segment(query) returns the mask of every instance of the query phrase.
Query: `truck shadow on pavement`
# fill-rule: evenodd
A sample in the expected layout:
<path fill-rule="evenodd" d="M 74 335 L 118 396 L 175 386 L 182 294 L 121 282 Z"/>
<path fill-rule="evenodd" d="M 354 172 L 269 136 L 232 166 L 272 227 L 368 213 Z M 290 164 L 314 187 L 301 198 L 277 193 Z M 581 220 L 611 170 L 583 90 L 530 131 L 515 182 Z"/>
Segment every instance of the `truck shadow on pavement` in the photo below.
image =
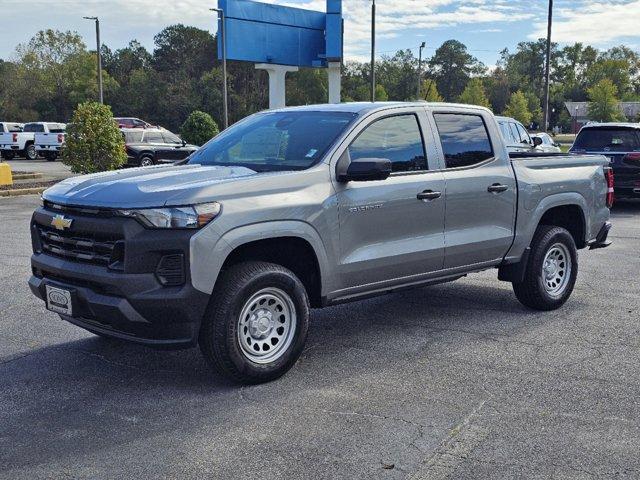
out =
<path fill-rule="evenodd" d="M 273 383 L 252 387 L 230 385 L 213 376 L 196 349 L 181 351 L 158 351 L 122 342 L 93 337 L 40 349 L 1 365 L 3 387 L 0 392 L 0 463 L 5 470 L 31 468 L 43 463 L 64 464 L 65 460 L 179 431 L 200 431 L 203 427 L 236 429 L 239 421 L 254 422 L 246 403 L 293 405 L 291 397 L 301 391 L 312 391 L 320 386 L 337 388 L 352 379 L 368 376 L 403 375 L 408 355 L 421 356 L 427 349 L 455 341 L 490 336 L 511 337 L 556 319 L 557 315 L 526 311 L 516 300 L 509 285 L 496 281 L 492 273 L 473 280 L 412 290 L 312 312 L 312 323 L 306 349 L 297 365 L 283 378 Z"/>

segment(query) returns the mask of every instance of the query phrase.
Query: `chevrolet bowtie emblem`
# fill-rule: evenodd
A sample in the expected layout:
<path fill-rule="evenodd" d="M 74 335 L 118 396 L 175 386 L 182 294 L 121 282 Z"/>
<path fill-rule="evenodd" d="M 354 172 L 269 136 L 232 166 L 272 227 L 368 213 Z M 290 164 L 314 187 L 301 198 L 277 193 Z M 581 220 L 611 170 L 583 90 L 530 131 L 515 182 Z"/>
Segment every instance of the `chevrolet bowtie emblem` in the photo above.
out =
<path fill-rule="evenodd" d="M 66 218 L 62 215 L 57 215 L 52 218 L 51 225 L 56 228 L 56 229 L 61 231 L 65 229 L 70 227 L 73 220 L 68 218 Z"/>

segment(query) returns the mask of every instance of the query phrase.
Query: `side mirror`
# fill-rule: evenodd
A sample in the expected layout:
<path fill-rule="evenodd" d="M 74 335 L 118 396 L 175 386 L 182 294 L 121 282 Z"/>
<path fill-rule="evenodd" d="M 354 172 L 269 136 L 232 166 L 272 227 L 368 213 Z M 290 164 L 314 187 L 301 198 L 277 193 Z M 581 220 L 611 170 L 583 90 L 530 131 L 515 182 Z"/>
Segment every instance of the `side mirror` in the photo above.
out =
<path fill-rule="evenodd" d="M 363 158 L 349 161 L 348 153 L 342 157 L 338 163 L 337 172 L 337 179 L 339 182 L 360 181 L 366 181 L 385 180 L 391 174 L 392 168 L 392 164 L 389 159 L 379 158 Z"/>
<path fill-rule="evenodd" d="M 539 137 L 534 137 L 532 138 L 534 147 L 536 147 L 542 145 L 542 139 Z"/>
<path fill-rule="evenodd" d="M 187 145 L 187 142 L 185 140 L 181 140 L 181 142 L 183 147 Z"/>

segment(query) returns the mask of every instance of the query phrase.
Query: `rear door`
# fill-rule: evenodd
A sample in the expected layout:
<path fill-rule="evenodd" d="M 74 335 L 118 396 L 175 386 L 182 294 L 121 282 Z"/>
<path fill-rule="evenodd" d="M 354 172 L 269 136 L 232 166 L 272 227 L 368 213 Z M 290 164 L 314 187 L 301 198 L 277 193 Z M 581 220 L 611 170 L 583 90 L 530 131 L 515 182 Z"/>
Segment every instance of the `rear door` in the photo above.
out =
<path fill-rule="evenodd" d="M 355 128 L 347 140 L 347 147 L 339 155 L 348 155 L 350 160 L 361 158 L 386 158 L 392 161 L 392 173 L 387 180 L 335 183 L 339 213 L 340 275 L 344 287 L 360 287 L 361 290 L 373 290 L 384 282 L 384 286 L 407 282 L 407 276 L 418 282 L 425 274 L 442 269 L 444 254 L 444 176 L 438 169 L 436 151 L 425 152 L 424 137 L 429 131 L 424 110 L 402 108 L 376 113 Z M 432 199 L 421 199 L 421 194 L 426 191 L 432 192 Z"/>
<path fill-rule="evenodd" d="M 166 161 L 169 154 L 168 152 L 168 148 L 164 141 L 161 131 L 146 131 L 144 135 L 144 142 L 147 143 L 150 148 L 154 153 L 154 157 L 155 161 Z"/>
<path fill-rule="evenodd" d="M 489 114 L 483 112 L 473 113 L 434 110 L 433 115 L 434 123 L 440 137 L 440 144 L 445 166 L 444 174 L 446 186 L 445 243 L 445 268 L 452 268 L 490 263 L 500 260 L 507 252 L 513 240 L 517 193 L 515 179 L 509 159 L 501 144 L 493 144 L 491 138 L 499 138 L 495 126 L 490 134 L 489 125 L 495 125 Z"/>

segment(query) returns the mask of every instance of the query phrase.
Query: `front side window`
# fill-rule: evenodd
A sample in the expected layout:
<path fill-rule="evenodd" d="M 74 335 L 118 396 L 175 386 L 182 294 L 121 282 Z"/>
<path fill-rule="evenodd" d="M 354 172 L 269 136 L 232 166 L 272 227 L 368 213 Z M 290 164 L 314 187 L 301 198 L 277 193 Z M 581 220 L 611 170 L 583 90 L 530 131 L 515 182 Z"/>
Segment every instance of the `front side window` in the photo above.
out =
<path fill-rule="evenodd" d="M 392 161 L 392 172 L 401 172 L 427 170 L 427 162 L 422 137 L 416 116 L 411 114 L 388 117 L 378 120 L 365 128 L 348 148 L 351 161 L 362 158 L 385 158 Z"/>
<path fill-rule="evenodd" d="M 180 138 L 176 135 L 170 132 L 163 132 L 163 136 L 165 143 L 170 143 L 181 144 L 182 142 Z"/>
<path fill-rule="evenodd" d="M 524 127 L 520 124 L 516 124 L 520 136 L 520 140 L 522 144 L 523 143 L 531 144 L 531 139 L 528 133 Z"/>
<path fill-rule="evenodd" d="M 190 157 L 189 164 L 231 166 L 243 166 L 258 172 L 275 171 L 304 170 L 319 162 L 330 147 L 356 117 L 356 113 L 329 111 L 283 111 L 256 114 L 225 130 L 208 142 Z"/>
<path fill-rule="evenodd" d="M 164 143 L 164 141 L 161 133 L 159 132 L 147 132 L 145 136 L 145 139 L 146 143 Z"/>
<path fill-rule="evenodd" d="M 469 114 L 435 113 L 434 118 L 439 133 L 446 164 L 446 168 L 454 168 L 465 167 L 477 164 L 489 159 L 494 156 L 488 132 L 482 116 Z"/>

